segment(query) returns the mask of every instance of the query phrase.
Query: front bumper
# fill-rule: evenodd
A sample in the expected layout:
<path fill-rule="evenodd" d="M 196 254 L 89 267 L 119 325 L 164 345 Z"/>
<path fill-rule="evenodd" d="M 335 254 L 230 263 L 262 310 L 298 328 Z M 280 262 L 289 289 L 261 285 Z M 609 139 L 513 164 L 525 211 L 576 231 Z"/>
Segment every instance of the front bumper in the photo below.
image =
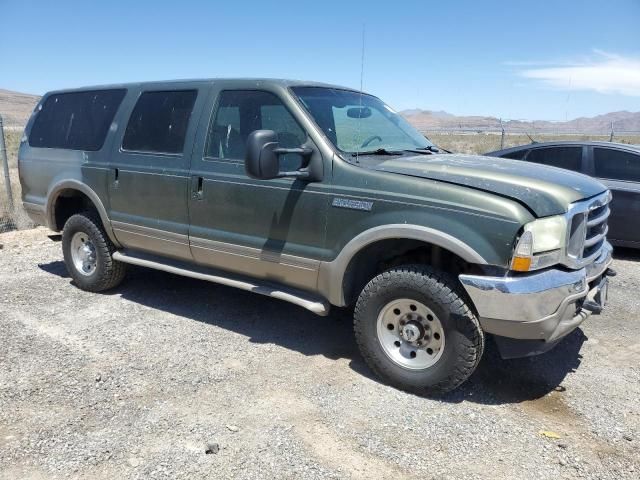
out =
<path fill-rule="evenodd" d="M 585 306 L 600 299 L 602 291 L 606 292 L 607 279 L 605 273 L 612 261 L 612 247 L 606 242 L 601 254 L 594 262 L 579 270 L 571 271 L 552 269 L 541 272 L 515 276 L 494 277 L 473 275 L 460 275 L 460 279 L 476 308 L 482 328 L 485 332 L 512 339 L 543 341 L 551 346 L 580 325 L 593 311 Z"/>

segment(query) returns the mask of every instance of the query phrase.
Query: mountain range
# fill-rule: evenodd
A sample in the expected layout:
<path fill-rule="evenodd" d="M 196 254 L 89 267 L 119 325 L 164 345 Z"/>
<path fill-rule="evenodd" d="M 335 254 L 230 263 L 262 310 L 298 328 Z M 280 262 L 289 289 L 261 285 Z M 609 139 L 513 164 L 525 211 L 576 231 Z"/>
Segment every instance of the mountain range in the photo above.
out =
<path fill-rule="evenodd" d="M 26 123 L 40 97 L 35 95 L 26 94 L 0 89 L 0 115 L 2 115 L 4 125 L 8 127 L 23 127 Z"/>
<path fill-rule="evenodd" d="M 502 123 L 506 132 L 531 133 L 562 133 L 605 134 L 610 132 L 613 126 L 614 132 L 640 132 L 640 112 L 619 111 L 604 114 L 593 117 L 582 117 L 563 122 L 557 122 L 541 120 L 530 121 L 516 120 L 509 120 Z M 413 109 L 400 112 L 406 119 L 421 131 L 455 131 L 459 130 L 468 131 L 499 131 L 502 125 L 499 118 L 488 116 L 458 116 L 442 111 L 434 111 Z"/>

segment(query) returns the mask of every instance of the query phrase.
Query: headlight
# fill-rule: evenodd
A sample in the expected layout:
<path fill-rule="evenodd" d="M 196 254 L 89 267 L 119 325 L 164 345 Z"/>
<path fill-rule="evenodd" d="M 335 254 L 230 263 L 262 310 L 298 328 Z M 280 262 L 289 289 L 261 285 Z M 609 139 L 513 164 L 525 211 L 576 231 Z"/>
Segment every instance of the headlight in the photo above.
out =
<path fill-rule="evenodd" d="M 561 257 L 562 252 L 566 244 L 567 226 L 567 221 L 565 216 L 554 216 L 535 220 L 525 225 L 524 230 L 517 243 L 511 265 L 512 270 L 519 271 L 529 271 L 538 269 L 553 265 L 559 262 Z"/>

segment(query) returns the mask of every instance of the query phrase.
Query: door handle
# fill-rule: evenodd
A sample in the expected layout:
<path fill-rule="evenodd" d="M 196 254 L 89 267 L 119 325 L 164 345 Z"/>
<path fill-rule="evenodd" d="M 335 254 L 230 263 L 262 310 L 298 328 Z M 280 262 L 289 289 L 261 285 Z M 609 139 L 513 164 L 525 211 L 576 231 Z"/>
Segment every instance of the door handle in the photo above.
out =
<path fill-rule="evenodd" d="M 196 200 L 202 200 L 203 198 L 203 177 L 197 176 L 199 177 L 192 177 L 192 198 Z"/>
<path fill-rule="evenodd" d="M 118 168 L 114 168 L 112 169 L 112 173 L 113 183 L 114 189 L 117 189 L 119 185 L 119 170 Z"/>

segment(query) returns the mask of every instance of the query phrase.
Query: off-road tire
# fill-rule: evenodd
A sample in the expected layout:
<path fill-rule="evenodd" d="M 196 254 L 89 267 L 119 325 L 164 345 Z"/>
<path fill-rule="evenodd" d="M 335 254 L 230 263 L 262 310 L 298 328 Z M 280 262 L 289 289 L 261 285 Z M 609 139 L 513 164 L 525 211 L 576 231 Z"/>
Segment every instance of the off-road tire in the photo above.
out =
<path fill-rule="evenodd" d="M 473 373 L 483 354 L 485 339 L 477 318 L 465 301 L 465 296 L 459 284 L 450 276 L 424 265 L 407 265 L 390 269 L 378 275 L 369 282 L 362 291 L 357 301 L 354 314 L 354 324 L 355 336 L 362 355 L 367 364 L 384 382 L 397 388 L 421 395 L 440 395 L 454 389 L 463 383 Z M 408 298 L 420 302 L 432 310 L 441 322 L 446 340 L 441 356 L 435 364 L 427 368 L 416 370 L 405 368 L 392 361 L 382 347 L 377 334 L 377 324 L 379 312 L 390 302 L 400 298 Z"/>
<path fill-rule="evenodd" d="M 64 225 L 62 237 L 62 247 L 65 265 L 74 282 L 80 289 L 92 292 L 102 292 L 113 288 L 120 284 L 126 275 L 126 264 L 113 260 L 113 253 L 117 250 L 104 230 L 101 220 L 96 212 L 86 211 L 71 216 Z M 84 275 L 77 270 L 71 256 L 71 240 L 76 232 L 84 232 L 94 244 L 95 248 L 97 264 L 95 269 L 91 275 Z"/>

